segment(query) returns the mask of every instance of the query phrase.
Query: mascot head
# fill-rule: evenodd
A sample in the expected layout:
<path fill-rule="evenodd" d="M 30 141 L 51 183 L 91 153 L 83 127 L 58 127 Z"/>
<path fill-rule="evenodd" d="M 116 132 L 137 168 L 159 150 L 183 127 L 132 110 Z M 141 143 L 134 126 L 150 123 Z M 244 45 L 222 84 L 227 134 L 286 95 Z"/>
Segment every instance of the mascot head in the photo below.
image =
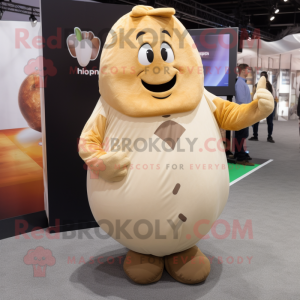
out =
<path fill-rule="evenodd" d="M 202 97 L 204 88 L 203 81 L 202 62 L 195 44 L 185 28 L 174 15 L 176 11 L 172 8 L 161 8 L 155 9 L 148 6 L 135 6 L 130 13 L 126 14 L 115 23 L 107 37 L 103 50 L 100 63 L 99 80 L 99 90 L 105 101 L 116 110 L 128 116 L 135 117 L 146 117 L 185 112 L 195 109 Z"/>

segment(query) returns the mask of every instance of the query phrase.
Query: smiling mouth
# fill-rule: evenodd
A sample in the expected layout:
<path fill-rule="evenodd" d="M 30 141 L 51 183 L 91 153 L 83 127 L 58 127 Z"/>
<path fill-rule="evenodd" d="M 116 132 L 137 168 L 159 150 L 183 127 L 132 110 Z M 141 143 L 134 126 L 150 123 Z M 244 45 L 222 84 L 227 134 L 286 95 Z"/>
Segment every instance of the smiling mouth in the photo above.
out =
<path fill-rule="evenodd" d="M 176 75 L 174 75 L 174 76 L 170 81 L 163 84 L 156 85 L 150 84 L 147 83 L 142 80 L 141 80 L 144 87 L 148 90 L 152 92 L 159 93 L 167 91 L 171 89 L 175 85 L 176 81 Z M 169 96 L 161 98 L 152 96 L 158 99 L 164 99 L 170 96 L 169 94 Z"/>

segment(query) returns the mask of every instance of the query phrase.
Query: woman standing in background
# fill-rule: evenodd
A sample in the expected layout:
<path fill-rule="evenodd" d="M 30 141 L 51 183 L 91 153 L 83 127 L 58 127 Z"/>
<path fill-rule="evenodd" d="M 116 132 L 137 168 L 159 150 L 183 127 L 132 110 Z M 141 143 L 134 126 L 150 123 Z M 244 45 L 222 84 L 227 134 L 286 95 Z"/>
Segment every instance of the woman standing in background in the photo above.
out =
<path fill-rule="evenodd" d="M 276 107 L 278 100 L 273 89 L 272 85 L 269 81 L 268 79 L 268 75 L 266 71 L 262 71 L 264 72 L 261 72 L 260 77 L 264 76 L 266 79 L 266 85 L 267 89 L 271 92 L 273 96 L 275 101 L 274 106 L 274 111 L 267 117 L 268 131 L 268 136 L 267 141 L 271 143 L 275 143 L 275 142 L 272 137 L 273 129 L 273 120 L 276 109 Z M 258 141 L 258 132 L 259 122 L 252 125 L 253 129 L 253 137 L 252 137 L 248 140 L 253 141 Z M 258 83 L 256 83 L 253 89 L 252 95 L 254 96 L 256 92 L 257 84 Z"/>

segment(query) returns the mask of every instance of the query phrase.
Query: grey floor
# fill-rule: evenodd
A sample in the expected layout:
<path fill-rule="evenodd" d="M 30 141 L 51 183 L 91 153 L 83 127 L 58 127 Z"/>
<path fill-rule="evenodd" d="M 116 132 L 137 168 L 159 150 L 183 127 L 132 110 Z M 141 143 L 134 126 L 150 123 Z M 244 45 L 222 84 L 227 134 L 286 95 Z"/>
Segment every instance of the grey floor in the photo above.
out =
<path fill-rule="evenodd" d="M 158 283 L 146 286 L 139 286 L 131 282 L 124 274 L 118 256 L 124 256 L 128 250 L 110 238 L 105 240 L 97 238 L 95 229 L 61 234 L 58 240 L 40 239 L 11 238 L 1 241 L 0 248 L 0 299 L 82 299 L 86 300 L 93 299 L 186 299 L 190 300 L 203 299 L 258 299 L 262 300 L 273 299 L 300 299 L 300 240 L 298 231 L 300 227 L 300 175 L 299 130 L 297 121 L 275 122 L 274 133 L 275 144 L 266 143 L 268 125 L 262 124 L 259 129 L 259 142 L 248 142 L 250 155 L 254 157 L 274 160 L 274 161 L 235 184 L 231 188 L 229 200 L 220 218 L 230 225 L 230 235 L 224 239 L 220 239 L 210 233 L 210 238 L 199 242 L 198 245 L 203 252 L 212 259 L 211 272 L 205 283 L 192 286 L 183 285 L 175 281 L 165 272 Z M 51 250 L 56 260 L 55 265 L 46 268 L 46 277 L 42 278 L 33 277 L 33 268 L 22 261 L 29 249 L 35 249 L 38 245 Z M 247 221 L 253 232 L 253 238 L 247 232 L 244 238 L 232 238 L 234 220 L 240 223 L 243 228 Z M 99 258 L 103 264 L 88 262 L 90 257 Z M 115 262 L 110 265 L 107 261 L 110 255 L 115 257 Z M 217 233 L 221 235 L 226 231 L 219 224 Z M 68 263 L 68 257 L 75 258 L 75 263 Z M 222 257 L 223 264 L 219 263 Z"/>

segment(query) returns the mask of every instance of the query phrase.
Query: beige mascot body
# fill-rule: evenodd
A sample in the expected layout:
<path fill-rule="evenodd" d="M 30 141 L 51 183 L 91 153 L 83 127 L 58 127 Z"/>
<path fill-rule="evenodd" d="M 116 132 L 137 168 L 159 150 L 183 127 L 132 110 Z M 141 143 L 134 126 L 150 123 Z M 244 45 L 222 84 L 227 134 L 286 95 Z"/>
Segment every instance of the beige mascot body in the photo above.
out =
<path fill-rule="evenodd" d="M 136 6 L 131 12 L 120 19 L 112 28 L 112 32 L 108 37 L 101 56 L 99 82 L 101 97 L 92 115 L 83 130 L 80 142 L 80 155 L 88 165 L 87 186 L 89 203 L 93 214 L 103 230 L 119 242 L 130 249 L 124 262 L 124 270 L 131 279 L 142 284 L 154 282 L 160 279 L 164 265 L 172 277 L 179 281 L 192 284 L 203 281 L 208 276 L 210 269 L 209 261 L 195 245 L 209 230 L 222 211 L 227 201 L 229 190 L 229 178 L 226 158 L 219 127 L 231 130 L 238 130 L 248 126 L 269 115 L 273 108 L 273 99 L 271 94 L 263 88 L 265 82 L 261 79 L 254 102 L 247 105 L 238 105 L 223 100 L 211 94 L 204 89 L 201 59 L 192 39 L 183 26 L 174 16 L 174 8 L 154 9 L 150 7 Z M 189 258 L 185 260 L 176 259 L 180 255 Z M 130 39 L 126 39 L 127 32 L 131 34 Z"/>

